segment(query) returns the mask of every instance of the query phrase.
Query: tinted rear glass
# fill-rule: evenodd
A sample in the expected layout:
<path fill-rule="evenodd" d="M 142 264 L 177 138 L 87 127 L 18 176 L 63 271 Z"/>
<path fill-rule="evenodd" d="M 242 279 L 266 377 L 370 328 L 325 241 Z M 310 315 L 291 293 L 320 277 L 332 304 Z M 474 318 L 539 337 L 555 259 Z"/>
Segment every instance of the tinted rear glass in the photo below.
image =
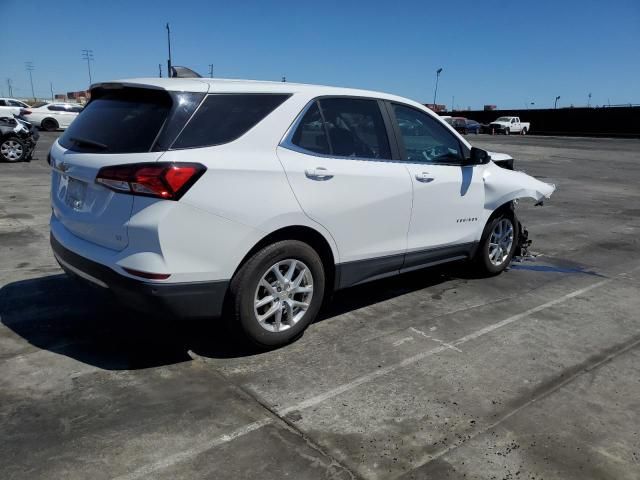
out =
<path fill-rule="evenodd" d="M 257 124 L 290 96 L 286 94 L 213 94 L 208 96 L 173 145 L 172 149 L 200 147 L 218 145 L 230 142 L 240 137 Z"/>
<path fill-rule="evenodd" d="M 168 115 L 172 105 L 172 98 L 167 92 L 136 88 L 125 88 L 121 89 L 96 91 L 94 97 L 65 132 L 58 142 L 64 147 L 73 150 L 101 153 L 135 153 L 148 152 L 153 144 Z"/>

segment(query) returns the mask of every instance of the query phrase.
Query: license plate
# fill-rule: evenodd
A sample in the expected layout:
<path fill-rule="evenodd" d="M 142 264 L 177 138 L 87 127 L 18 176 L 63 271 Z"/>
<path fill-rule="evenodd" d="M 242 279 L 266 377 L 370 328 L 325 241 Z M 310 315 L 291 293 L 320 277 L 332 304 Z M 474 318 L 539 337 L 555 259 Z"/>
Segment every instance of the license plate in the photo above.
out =
<path fill-rule="evenodd" d="M 67 188 L 65 199 L 65 203 L 69 206 L 75 210 L 81 210 L 83 206 L 86 193 L 87 184 L 85 182 L 71 178 L 69 178 Z"/>

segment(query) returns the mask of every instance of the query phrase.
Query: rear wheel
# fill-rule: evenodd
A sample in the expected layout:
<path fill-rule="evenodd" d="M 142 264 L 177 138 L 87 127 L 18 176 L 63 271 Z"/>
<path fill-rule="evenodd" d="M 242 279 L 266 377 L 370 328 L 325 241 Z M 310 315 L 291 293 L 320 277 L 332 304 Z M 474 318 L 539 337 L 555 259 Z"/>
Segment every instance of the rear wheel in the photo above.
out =
<path fill-rule="evenodd" d="M 325 284 L 325 275 L 321 259 L 312 247 L 302 242 L 293 240 L 288 240 L 275 243 L 264 248 L 252 256 L 238 271 L 231 282 L 230 289 L 229 309 L 227 319 L 233 329 L 260 347 L 272 348 L 284 345 L 299 337 L 309 324 L 313 322 L 322 304 Z"/>
<path fill-rule="evenodd" d="M 522 129 L 521 133 L 522 135 L 526 135 L 527 133 L 527 131 L 526 127 Z"/>
<path fill-rule="evenodd" d="M 59 128 L 59 124 L 58 123 L 55 119 L 51 118 L 47 118 L 41 121 L 41 128 L 46 131 L 54 131 L 58 129 Z"/>
<path fill-rule="evenodd" d="M 15 137 L 10 137 L 3 140 L 0 144 L 0 156 L 4 161 L 11 162 L 17 162 L 22 160 L 25 158 L 27 149 L 23 143 L 19 138 Z"/>
<path fill-rule="evenodd" d="M 504 212 L 496 215 L 490 219 L 486 226 L 475 256 L 474 261 L 482 273 L 490 275 L 495 275 L 501 273 L 510 263 L 516 250 L 518 235 L 518 225 L 513 212 Z"/>

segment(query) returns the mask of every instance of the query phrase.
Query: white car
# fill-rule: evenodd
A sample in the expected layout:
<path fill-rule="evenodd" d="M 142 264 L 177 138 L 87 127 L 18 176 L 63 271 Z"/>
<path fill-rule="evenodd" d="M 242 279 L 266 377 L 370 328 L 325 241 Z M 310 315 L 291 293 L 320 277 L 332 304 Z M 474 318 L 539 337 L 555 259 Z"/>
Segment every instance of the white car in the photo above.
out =
<path fill-rule="evenodd" d="M 75 119 L 83 109 L 83 105 L 74 103 L 49 103 L 36 108 L 30 108 L 22 113 L 24 117 L 35 126 L 47 131 L 54 131 L 60 129 L 66 129 Z"/>
<path fill-rule="evenodd" d="M 0 98 L 0 117 L 7 117 L 11 118 L 15 115 L 20 115 L 22 111 L 31 107 L 23 102 L 19 100 L 11 98 Z"/>
<path fill-rule="evenodd" d="M 51 242 L 56 258 L 67 273 L 110 290 L 131 307 L 179 316 L 221 316 L 255 343 L 267 347 L 282 345 L 296 338 L 315 319 L 324 298 L 334 290 L 453 260 L 469 259 L 487 274 L 497 274 L 508 266 L 521 238 L 513 204 L 517 198 L 530 197 L 539 202 L 556 188 L 520 172 L 501 168 L 490 159 L 510 160 L 510 156 L 476 149 L 422 104 L 396 96 L 377 92 L 288 83 L 174 78 L 126 80 L 93 85 L 90 101 L 76 122 L 52 145 L 49 162 L 52 166 Z"/>

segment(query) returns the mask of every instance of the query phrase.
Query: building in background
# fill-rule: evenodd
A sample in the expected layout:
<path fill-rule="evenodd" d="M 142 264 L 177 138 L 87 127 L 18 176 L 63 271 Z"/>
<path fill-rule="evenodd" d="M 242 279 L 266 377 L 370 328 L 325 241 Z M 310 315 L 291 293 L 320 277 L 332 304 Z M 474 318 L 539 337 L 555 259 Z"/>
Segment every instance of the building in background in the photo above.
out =
<path fill-rule="evenodd" d="M 446 105 L 440 104 L 424 104 L 426 107 L 437 113 L 444 112 L 448 111 Z"/>

